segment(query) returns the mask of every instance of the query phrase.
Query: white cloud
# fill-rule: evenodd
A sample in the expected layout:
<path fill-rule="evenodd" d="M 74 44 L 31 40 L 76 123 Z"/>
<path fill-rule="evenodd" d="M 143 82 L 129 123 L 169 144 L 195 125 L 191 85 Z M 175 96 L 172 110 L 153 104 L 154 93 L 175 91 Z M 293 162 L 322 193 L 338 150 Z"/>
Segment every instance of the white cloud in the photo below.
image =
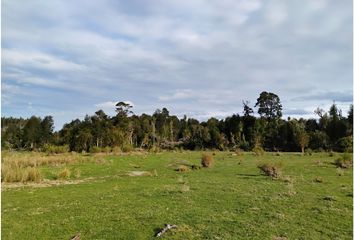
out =
<path fill-rule="evenodd" d="M 104 102 L 93 105 L 98 108 L 108 109 L 110 108 L 114 109 L 117 102 L 107 101 L 108 102 Z"/>
<path fill-rule="evenodd" d="M 67 71 L 82 71 L 87 70 L 85 66 L 61 59 L 55 56 L 51 56 L 40 52 L 30 51 L 24 51 L 4 49 L 3 48 L 2 53 L 3 64 L 11 66 L 21 66 L 25 65 L 32 68 L 43 70 Z"/>
<path fill-rule="evenodd" d="M 76 109 L 66 116 L 73 118 L 77 109 L 90 112 L 102 107 L 114 113 L 114 103 L 106 99 L 129 99 L 135 102 L 136 113 L 153 112 L 156 108 L 165 106 L 177 114 L 191 113 L 195 116 L 222 115 L 229 112 L 242 112 L 242 100 L 254 101 L 262 90 L 276 92 L 280 97 L 285 109 L 315 109 L 316 105 L 327 104 L 329 95 L 314 101 L 292 100 L 300 95 L 308 98 L 317 92 L 345 92 L 352 88 L 352 2 L 347 0 L 336 2 L 324 0 L 308 1 L 292 1 L 228 0 L 207 2 L 200 0 L 181 1 L 177 0 L 169 1 L 158 0 L 153 2 L 137 1 L 64 1 L 58 0 L 33 2 L 13 0 L 3 2 L 2 41 L 2 83 L 13 87 L 4 89 L 2 103 L 6 102 L 3 112 L 26 113 L 26 102 L 32 102 L 33 109 L 41 112 L 57 110 L 65 112 Z M 60 116 L 62 122 L 66 117 Z"/>

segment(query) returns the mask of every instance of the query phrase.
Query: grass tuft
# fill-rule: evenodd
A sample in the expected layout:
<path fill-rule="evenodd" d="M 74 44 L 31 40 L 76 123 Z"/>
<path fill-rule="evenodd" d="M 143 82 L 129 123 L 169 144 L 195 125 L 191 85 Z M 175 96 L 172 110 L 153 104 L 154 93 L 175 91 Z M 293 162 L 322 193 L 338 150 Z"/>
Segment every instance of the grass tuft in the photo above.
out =
<path fill-rule="evenodd" d="M 185 172 L 189 171 L 189 168 L 188 167 L 184 165 L 181 165 L 177 167 L 176 171 L 181 172 Z"/>
<path fill-rule="evenodd" d="M 257 145 L 253 148 L 252 152 L 253 151 L 256 156 L 262 156 L 266 153 L 265 152 L 264 150 L 261 146 Z"/>
<path fill-rule="evenodd" d="M 203 154 L 202 157 L 201 161 L 201 165 L 206 168 L 208 168 L 212 166 L 214 162 L 212 155 L 208 154 Z"/>
<path fill-rule="evenodd" d="M 267 176 L 269 176 L 275 179 L 279 178 L 281 175 L 281 164 L 271 163 L 264 163 L 259 165 L 258 166 L 258 167 L 263 174 Z"/>
<path fill-rule="evenodd" d="M 61 179 L 68 179 L 70 177 L 71 173 L 69 169 L 68 168 L 64 168 L 63 170 L 58 173 L 58 178 Z"/>
<path fill-rule="evenodd" d="M 38 182 L 42 181 L 42 176 L 40 172 L 37 168 L 31 167 L 27 168 L 24 171 L 22 179 L 22 182 Z"/>

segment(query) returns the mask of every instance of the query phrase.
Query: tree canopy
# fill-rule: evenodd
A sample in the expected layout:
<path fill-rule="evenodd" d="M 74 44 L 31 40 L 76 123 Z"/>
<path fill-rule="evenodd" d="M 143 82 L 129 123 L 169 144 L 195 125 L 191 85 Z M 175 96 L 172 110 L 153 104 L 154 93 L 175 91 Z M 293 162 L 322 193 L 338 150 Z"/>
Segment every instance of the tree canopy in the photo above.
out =
<path fill-rule="evenodd" d="M 130 149 L 134 148 L 155 149 L 161 148 L 166 149 L 182 148 L 187 149 L 217 149 L 221 150 L 234 149 L 252 150 L 256 146 L 260 146 L 269 151 L 304 151 L 306 147 L 315 150 L 327 150 L 346 151 L 352 149 L 353 117 L 353 109 L 352 104 L 346 118 L 334 102 L 328 112 L 321 109 L 315 109 L 320 119 L 281 119 L 281 112 L 282 108 L 279 97 L 275 93 L 262 92 L 257 100 L 255 107 L 258 107 L 259 118 L 252 115 L 253 111 L 247 100 L 243 102 L 244 109 L 243 116 L 237 114 L 221 119 L 212 118 L 202 122 L 186 116 L 180 119 L 176 115 L 171 115 L 167 108 L 158 109 L 151 115 L 146 114 L 136 115 L 132 112 L 132 105 L 120 101 L 116 105 L 117 116 L 109 116 L 102 110 L 97 110 L 93 116 L 87 116 L 82 120 L 76 119 L 64 125 L 62 129 L 54 132 L 54 122 L 51 116 L 41 118 L 34 116 L 28 119 L 2 117 L 2 125 L 1 134 L 3 148 L 17 150 L 23 149 L 28 150 L 42 150 L 47 144 L 58 145 L 67 145 L 70 151 L 92 151 L 97 148 L 111 148 Z"/>

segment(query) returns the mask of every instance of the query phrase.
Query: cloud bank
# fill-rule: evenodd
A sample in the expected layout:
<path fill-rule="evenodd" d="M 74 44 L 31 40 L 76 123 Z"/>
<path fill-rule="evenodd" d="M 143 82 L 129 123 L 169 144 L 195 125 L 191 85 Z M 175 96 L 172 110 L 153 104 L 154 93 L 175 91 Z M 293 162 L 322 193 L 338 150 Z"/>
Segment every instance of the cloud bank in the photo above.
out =
<path fill-rule="evenodd" d="M 242 111 L 242 100 L 250 100 L 253 105 L 261 91 L 270 91 L 279 95 L 286 116 L 314 117 L 313 111 L 317 106 L 328 107 L 333 101 L 346 110 L 352 101 L 352 28 L 352 1 L 347 0 L 339 1 L 320 0 L 314 1 L 297 0 L 283 1 L 279 0 L 203 1 L 199 0 L 181 1 L 115 1 L 111 0 L 89 1 L 77 0 L 30 1 L 6 0 L 2 2 L 2 114 L 6 116 L 54 115 L 57 130 L 67 121 L 93 113 L 100 108 L 114 115 L 114 102 L 128 99 L 134 103 L 134 113 L 151 113 L 157 108 L 167 107 L 172 114 L 191 116 L 202 120 L 211 116 L 221 117 Z"/>

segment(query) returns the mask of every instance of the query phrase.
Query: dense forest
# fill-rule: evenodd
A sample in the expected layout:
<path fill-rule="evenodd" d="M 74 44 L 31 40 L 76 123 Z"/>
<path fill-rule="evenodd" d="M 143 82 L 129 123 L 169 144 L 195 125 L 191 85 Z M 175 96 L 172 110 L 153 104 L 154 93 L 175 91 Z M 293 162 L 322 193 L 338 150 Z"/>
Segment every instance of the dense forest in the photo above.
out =
<path fill-rule="evenodd" d="M 254 111 L 247 101 L 243 103 L 243 115 L 235 114 L 221 120 L 211 118 L 203 122 L 185 116 L 181 120 L 176 116 L 170 114 L 166 108 L 156 110 L 152 116 L 147 114 L 135 115 L 132 111 L 132 106 L 120 101 L 116 105 L 116 116 L 110 117 L 101 110 L 97 111 L 93 116 L 87 116 L 82 120 L 77 119 L 65 124 L 61 130 L 54 132 L 54 121 L 50 115 L 43 118 L 33 116 L 29 119 L 6 117 L 2 117 L 1 141 L 2 149 L 17 150 L 30 150 L 47 151 L 51 149 L 61 149 L 61 151 L 92 152 L 117 150 L 129 151 L 135 148 L 158 151 L 160 149 L 186 149 L 195 150 L 208 149 L 231 150 L 240 149 L 250 151 L 258 147 L 267 151 L 352 151 L 353 137 L 353 105 L 351 105 L 347 116 L 343 116 L 341 111 L 334 102 L 328 111 L 318 108 L 315 111 L 319 119 L 282 119 L 282 106 L 279 98 L 276 94 L 269 92 L 262 92 L 254 105 L 260 117 L 255 117 Z"/>

